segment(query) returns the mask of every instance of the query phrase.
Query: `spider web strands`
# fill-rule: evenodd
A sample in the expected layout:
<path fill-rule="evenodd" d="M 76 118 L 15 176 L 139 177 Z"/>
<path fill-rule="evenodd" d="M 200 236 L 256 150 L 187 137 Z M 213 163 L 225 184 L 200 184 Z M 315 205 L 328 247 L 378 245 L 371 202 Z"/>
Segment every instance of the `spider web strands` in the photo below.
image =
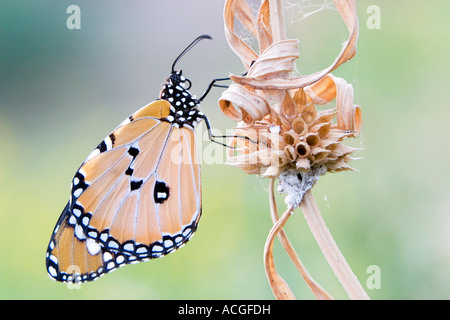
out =
<path fill-rule="evenodd" d="M 283 0 L 285 14 L 286 18 L 286 22 L 288 26 L 296 22 L 303 20 L 312 15 L 324 10 L 336 10 L 332 0 Z"/>

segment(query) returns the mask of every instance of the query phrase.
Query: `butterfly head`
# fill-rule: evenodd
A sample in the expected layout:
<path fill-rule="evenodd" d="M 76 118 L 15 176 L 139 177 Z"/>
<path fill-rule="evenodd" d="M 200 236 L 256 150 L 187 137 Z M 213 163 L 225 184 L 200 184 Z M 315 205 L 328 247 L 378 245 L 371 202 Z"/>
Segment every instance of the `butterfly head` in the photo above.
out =
<path fill-rule="evenodd" d="M 176 110 L 185 109 L 191 109 L 197 106 L 199 102 L 188 90 L 191 86 L 190 80 L 186 78 L 182 75 L 182 71 L 173 71 L 170 75 L 166 82 L 163 86 L 160 96 L 160 98 L 168 101 Z"/>
<path fill-rule="evenodd" d="M 191 86 L 191 81 L 183 76 L 182 73 L 181 69 L 180 71 L 174 71 L 172 72 L 167 80 L 168 84 L 175 87 L 178 86 L 187 90 L 189 90 Z"/>
<path fill-rule="evenodd" d="M 183 76 L 181 71 L 172 71 L 164 84 L 159 98 L 167 100 L 175 107 L 186 103 L 187 98 L 193 101 L 196 99 L 192 95 L 188 90 L 190 89 L 191 85 L 191 81 Z M 179 103 L 176 102 L 179 100 Z"/>

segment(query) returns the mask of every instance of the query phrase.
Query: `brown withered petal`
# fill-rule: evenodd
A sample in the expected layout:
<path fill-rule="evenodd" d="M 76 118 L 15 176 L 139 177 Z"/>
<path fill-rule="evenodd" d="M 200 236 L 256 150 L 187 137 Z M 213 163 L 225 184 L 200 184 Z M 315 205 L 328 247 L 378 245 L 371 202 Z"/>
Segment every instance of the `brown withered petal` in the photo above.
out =
<path fill-rule="evenodd" d="M 309 86 L 304 89 L 308 94 L 308 103 L 312 103 L 322 105 L 329 103 L 336 98 L 336 87 L 334 78 L 329 74 L 317 82 Z"/>
<path fill-rule="evenodd" d="M 319 145 L 322 148 L 324 148 L 328 150 L 332 151 L 337 148 L 337 147 L 339 144 L 339 142 L 335 140 L 326 138 L 328 139 L 322 139 Z"/>
<path fill-rule="evenodd" d="M 328 123 L 332 121 L 335 117 L 336 115 L 336 111 L 333 107 L 333 109 L 325 110 L 322 111 L 317 113 L 317 117 L 311 125 L 313 126 L 324 123 Z"/>
<path fill-rule="evenodd" d="M 362 118 L 361 111 L 360 107 L 354 104 L 354 93 L 353 86 L 347 82 L 342 78 L 332 76 L 333 79 L 336 85 L 336 95 L 337 121 L 337 125 L 339 129 L 352 132 L 352 136 L 357 136 L 361 130 L 362 122 Z"/>
<path fill-rule="evenodd" d="M 340 161 L 328 163 L 327 166 L 328 170 L 332 172 L 337 172 L 344 171 L 355 170 L 347 164 L 344 160 L 340 160 Z"/>
<path fill-rule="evenodd" d="M 266 169 L 262 175 L 265 178 L 275 177 L 280 176 L 278 175 L 285 170 L 284 166 L 272 165 Z"/>
<path fill-rule="evenodd" d="M 301 116 L 305 122 L 306 123 L 311 125 L 316 118 L 317 116 L 317 111 L 315 105 L 311 103 L 303 107 L 301 111 Z"/>
<path fill-rule="evenodd" d="M 284 147 L 284 151 L 286 155 L 286 156 L 290 162 L 292 162 L 296 160 L 298 155 L 297 154 L 294 147 L 291 145 Z"/>
<path fill-rule="evenodd" d="M 296 115 L 297 112 L 296 107 L 296 106 L 288 91 L 286 91 L 285 96 L 283 102 L 281 106 L 281 110 L 283 113 L 287 118 L 290 118 Z"/>
<path fill-rule="evenodd" d="M 312 149 L 311 153 L 314 157 L 315 160 L 318 160 L 318 158 L 317 158 L 319 154 L 323 154 L 327 155 L 331 153 L 331 150 L 325 149 L 320 147 L 316 147 Z M 322 158 L 323 158 L 323 156 L 319 156 Z"/>
<path fill-rule="evenodd" d="M 258 57 L 258 58 L 249 69 L 247 75 L 248 78 L 266 77 L 279 72 L 290 72 L 294 70 L 294 62 L 298 57 L 298 40 L 287 39 L 279 42 L 273 43 L 262 52 Z"/>
<path fill-rule="evenodd" d="M 303 119 L 304 118 L 299 117 L 299 118 L 294 119 L 292 123 L 292 127 L 293 131 L 300 135 L 304 135 L 307 131 L 308 130 L 308 126 Z"/>
<path fill-rule="evenodd" d="M 253 124 L 256 120 L 260 120 L 265 116 L 270 113 L 270 108 L 265 99 L 242 86 L 235 84 L 231 84 L 227 90 L 223 92 L 221 97 L 219 100 L 219 105 L 223 113 L 235 121 L 243 121 L 247 124 Z M 240 110 L 237 109 L 238 106 Z"/>
<path fill-rule="evenodd" d="M 352 133 L 337 129 L 333 128 L 332 128 L 327 136 L 328 139 L 331 139 L 340 142 L 345 138 L 351 136 Z"/>
<path fill-rule="evenodd" d="M 310 161 L 306 158 L 297 158 L 296 162 L 295 163 L 297 170 L 305 172 L 306 171 L 310 170 L 311 166 L 311 165 Z"/>
<path fill-rule="evenodd" d="M 297 107 L 299 112 L 301 112 L 301 111 L 306 104 L 310 103 L 309 101 L 308 103 L 308 98 L 305 92 L 304 88 L 300 88 L 299 90 L 295 91 L 295 93 L 293 99 Z"/>
<path fill-rule="evenodd" d="M 332 152 L 331 154 L 332 156 L 341 157 L 348 155 L 352 153 L 357 149 L 343 144 L 339 144 Z"/>

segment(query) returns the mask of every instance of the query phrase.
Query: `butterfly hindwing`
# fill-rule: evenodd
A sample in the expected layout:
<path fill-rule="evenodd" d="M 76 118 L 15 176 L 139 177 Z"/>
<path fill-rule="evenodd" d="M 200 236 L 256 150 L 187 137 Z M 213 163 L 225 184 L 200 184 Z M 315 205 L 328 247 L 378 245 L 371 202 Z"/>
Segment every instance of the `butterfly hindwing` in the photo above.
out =
<path fill-rule="evenodd" d="M 80 232 L 82 232 L 77 225 L 70 221 L 69 202 L 63 211 L 59 220 L 55 228 L 47 250 L 46 261 L 47 270 L 50 276 L 57 281 L 68 282 L 84 282 L 94 280 L 106 273 L 112 271 L 121 266 L 133 262 L 133 257 L 106 251 L 106 250 L 93 240 L 82 236 Z"/>

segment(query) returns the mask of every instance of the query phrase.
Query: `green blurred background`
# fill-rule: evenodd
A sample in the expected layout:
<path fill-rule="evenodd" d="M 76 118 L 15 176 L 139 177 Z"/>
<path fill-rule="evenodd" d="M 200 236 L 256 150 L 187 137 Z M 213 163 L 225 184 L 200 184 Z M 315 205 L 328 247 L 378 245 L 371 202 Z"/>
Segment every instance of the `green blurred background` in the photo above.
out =
<path fill-rule="evenodd" d="M 214 41 L 204 41 L 181 60 L 179 66 L 194 84 L 191 91 L 199 96 L 212 78 L 243 72 L 243 67 L 228 46 L 224 36 L 222 17 L 223 1 L 192 0 L 152 1 L 17 1 L 0 1 L 0 299 L 272 299 L 273 295 L 266 280 L 262 260 L 263 246 L 271 225 L 267 198 L 268 181 L 242 173 L 238 169 L 220 164 L 203 164 L 203 214 L 198 231 L 192 241 L 180 251 L 161 259 L 122 268 L 96 281 L 71 290 L 66 285 L 51 281 L 46 274 L 44 256 L 51 232 L 68 198 L 70 181 L 79 165 L 94 147 L 127 116 L 156 97 L 176 55 L 196 36 L 207 33 L 213 36 Z M 363 134 L 350 144 L 363 147 L 362 159 L 352 164 L 359 171 L 324 175 L 313 191 L 322 213 L 341 250 L 370 296 L 375 299 L 450 299 L 450 175 L 445 166 L 450 161 L 449 130 L 450 2 L 442 0 L 422 1 L 358 0 L 360 31 L 357 57 L 334 72 L 354 85 L 357 103 L 362 107 L 364 119 Z M 287 16 L 289 37 L 300 39 L 300 58 L 296 65 L 302 75 L 326 68 L 339 52 L 348 34 L 336 10 L 325 10 L 304 19 L 294 10 L 294 17 Z M 313 277 L 337 299 L 348 299 L 324 258 L 298 209 L 285 229 Z M 279 271 L 299 299 L 315 299 L 281 247 L 275 243 L 275 260 Z M 236 125 L 221 113 L 216 102 L 222 89 L 214 89 L 202 105 L 214 127 L 223 131 Z M 73 3 L 81 7 L 81 30 L 66 29 L 67 7 Z M 381 288 L 366 289 L 367 267 L 377 265 L 381 272 Z M 373 30 L 366 26 L 369 5 L 378 5 L 381 10 L 381 28 Z M 280 211 L 284 208 L 283 198 L 279 197 Z"/>

